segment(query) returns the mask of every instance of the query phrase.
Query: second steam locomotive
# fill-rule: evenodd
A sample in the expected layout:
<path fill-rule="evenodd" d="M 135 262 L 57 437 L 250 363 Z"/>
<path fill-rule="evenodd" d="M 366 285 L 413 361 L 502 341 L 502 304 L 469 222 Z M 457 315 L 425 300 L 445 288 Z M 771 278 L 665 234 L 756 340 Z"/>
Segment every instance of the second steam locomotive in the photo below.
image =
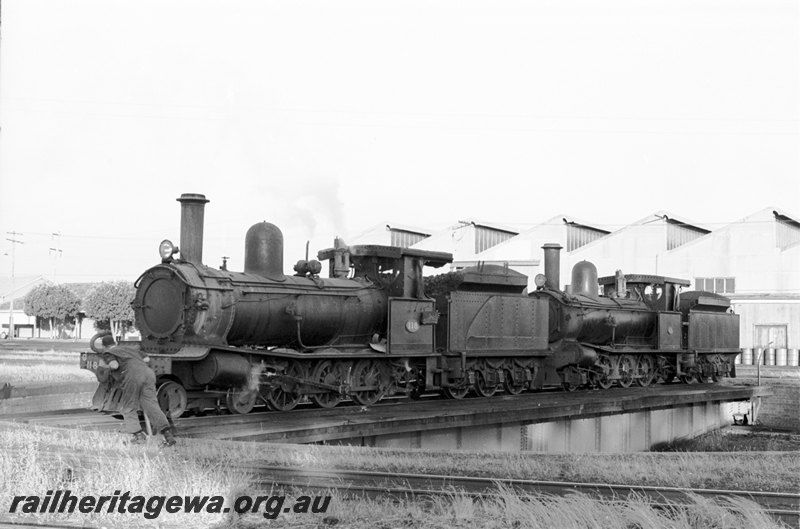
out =
<path fill-rule="evenodd" d="M 347 246 L 337 239 L 333 248 L 319 252 L 317 260 L 298 260 L 294 275 L 284 274 L 282 233 L 274 225 L 264 222 L 253 225 L 246 234 L 244 272 L 235 272 L 202 264 L 204 195 L 184 194 L 178 200 L 182 204 L 180 248 L 165 240 L 160 246 L 161 262 L 138 278 L 133 306 L 142 341 L 135 342 L 158 376 L 158 401 L 171 416 L 223 405 L 234 413 L 246 413 L 261 403 L 286 412 L 307 399 L 322 407 L 333 407 L 346 398 L 368 406 L 389 395 L 403 394 L 416 398 L 427 392 L 441 392 L 449 398 L 462 398 L 471 392 L 488 397 L 501 390 L 511 394 L 550 386 L 599 388 L 708 380 L 735 375 L 734 358 L 739 352 L 738 316 L 731 313 L 728 298 L 705 292 L 680 292 L 689 282 L 655 275 L 621 275 L 599 278 L 593 264 L 584 261 L 573 267 L 571 288 L 562 292 L 559 277 L 559 245 L 545 244 L 545 274 L 536 277 L 537 290 L 527 294 L 527 277 L 503 266 L 481 265 L 452 274 L 446 288 L 426 295 L 423 266 L 440 267 L 452 261 L 451 254 L 387 246 Z M 92 369 L 96 366 L 97 354 L 84 353 L 81 366 Z M 328 261 L 329 278 L 321 278 L 322 262 Z"/>

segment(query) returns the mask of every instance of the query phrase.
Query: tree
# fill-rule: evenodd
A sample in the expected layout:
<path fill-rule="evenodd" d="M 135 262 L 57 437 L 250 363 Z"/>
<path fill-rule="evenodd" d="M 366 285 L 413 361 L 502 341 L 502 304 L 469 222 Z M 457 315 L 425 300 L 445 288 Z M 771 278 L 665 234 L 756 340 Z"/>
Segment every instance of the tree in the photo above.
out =
<path fill-rule="evenodd" d="M 463 282 L 464 276 L 463 272 L 457 271 L 453 272 L 449 272 L 433 276 L 424 276 L 424 290 L 427 297 L 434 298 L 445 295 L 452 291 L 457 289 L 459 285 Z"/>
<path fill-rule="evenodd" d="M 58 328 L 58 336 L 62 333 L 65 325 L 77 315 L 81 302 L 75 293 L 66 286 L 44 283 L 31 290 L 23 300 L 25 314 L 50 321 L 51 339 L 56 337 L 55 329 Z"/>
<path fill-rule="evenodd" d="M 133 325 L 134 313 L 131 304 L 134 300 L 135 290 L 132 282 L 119 281 L 115 282 L 103 282 L 96 286 L 89 294 L 85 300 L 85 311 L 87 316 L 96 320 L 95 325 L 98 329 L 109 328 L 114 336 L 120 336 L 124 337 L 124 333 L 129 332 Z"/>

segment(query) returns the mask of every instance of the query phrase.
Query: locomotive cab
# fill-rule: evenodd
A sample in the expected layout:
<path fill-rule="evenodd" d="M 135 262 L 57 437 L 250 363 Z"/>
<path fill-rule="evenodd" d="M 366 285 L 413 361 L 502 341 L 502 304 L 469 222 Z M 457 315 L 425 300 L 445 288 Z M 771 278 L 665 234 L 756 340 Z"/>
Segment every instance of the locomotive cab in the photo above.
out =
<path fill-rule="evenodd" d="M 642 302 L 652 311 L 678 311 L 680 306 L 680 296 L 681 288 L 690 286 L 690 281 L 662 276 L 635 274 L 624 275 L 618 270 L 615 276 L 603 277 L 598 279 L 598 284 L 603 288 L 603 296 L 614 299 L 629 299 Z"/>

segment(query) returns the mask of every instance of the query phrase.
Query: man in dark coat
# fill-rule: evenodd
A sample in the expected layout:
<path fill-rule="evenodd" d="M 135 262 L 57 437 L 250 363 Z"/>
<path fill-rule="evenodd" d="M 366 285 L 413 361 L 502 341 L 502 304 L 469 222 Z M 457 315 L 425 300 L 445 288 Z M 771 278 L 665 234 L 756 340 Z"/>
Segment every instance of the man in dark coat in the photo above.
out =
<path fill-rule="evenodd" d="M 151 423 L 154 432 L 161 432 L 164 436 L 164 445 L 173 446 L 175 442 L 169 422 L 157 402 L 154 373 L 142 358 L 137 349 L 127 346 L 116 346 L 112 336 L 103 336 L 102 345 L 103 352 L 101 366 L 109 369 L 109 375 L 121 389 L 122 393 L 119 403 L 119 411 L 123 416 L 125 432 L 133 434 L 133 442 L 142 442 L 147 438 L 142 429 L 137 415 L 140 408 Z"/>

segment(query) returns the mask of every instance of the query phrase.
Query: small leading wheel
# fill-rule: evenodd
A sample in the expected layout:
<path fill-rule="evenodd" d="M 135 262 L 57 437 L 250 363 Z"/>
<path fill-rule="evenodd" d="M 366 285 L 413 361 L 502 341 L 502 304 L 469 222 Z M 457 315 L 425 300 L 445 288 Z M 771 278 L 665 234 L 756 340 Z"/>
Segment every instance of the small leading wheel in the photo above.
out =
<path fill-rule="evenodd" d="M 298 382 L 294 381 L 285 381 L 274 387 L 266 387 L 262 386 L 262 395 L 266 401 L 269 408 L 278 411 L 289 411 L 295 408 L 300 401 L 302 396 L 299 392 Z M 305 373 L 302 365 L 296 361 L 290 361 L 283 374 L 290 377 L 301 379 L 305 379 Z"/>
<path fill-rule="evenodd" d="M 512 370 L 506 370 L 503 385 L 504 389 L 508 394 L 513 395 L 518 395 L 525 391 L 526 387 L 526 382 L 518 383 L 514 379 Z"/>
<path fill-rule="evenodd" d="M 652 356 L 644 354 L 638 357 L 636 373 L 637 373 L 636 383 L 642 387 L 646 387 L 650 385 L 655 378 L 656 373 L 655 370 L 655 362 Z"/>
<path fill-rule="evenodd" d="M 578 369 L 573 366 L 569 366 L 558 373 L 562 380 L 562 386 L 565 391 L 572 392 L 577 390 L 581 384 L 582 377 Z"/>
<path fill-rule="evenodd" d="M 388 385 L 387 380 L 388 376 L 384 376 L 384 370 L 382 370 L 380 364 L 370 359 L 362 359 L 355 364 L 351 376 L 351 385 L 358 388 L 371 388 L 369 389 L 362 389 L 354 391 L 351 396 L 354 401 L 365 406 L 369 406 L 378 402 L 383 396 Z"/>
<path fill-rule="evenodd" d="M 474 383 L 475 390 L 477 395 L 483 397 L 489 397 L 493 396 L 498 389 L 496 385 L 491 386 L 487 384 L 485 375 L 484 375 L 483 371 L 478 371 L 476 374 L 475 385 Z"/>
<path fill-rule="evenodd" d="M 469 391 L 470 387 L 465 385 L 460 387 L 456 386 L 445 387 L 441 390 L 444 396 L 449 399 L 461 399 L 465 397 Z"/>
<path fill-rule="evenodd" d="M 257 392 L 238 389 L 229 389 L 226 395 L 226 406 L 232 413 L 239 414 L 246 414 L 251 412 L 254 408 L 257 396 Z"/>
<path fill-rule="evenodd" d="M 618 369 L 620 377 L 619 380 L 620 387 L 627 388 L 633 384 L 634 378 L 634 374 L 636 371 L 636 362 L 633 356 L 629 355 L 623 355 L 619 361 Z"/>
<path fill-rule="evenodd" d="M 341 385 L 344 379 L 342 372 L 343 364 L 335 363 L 330 360 L 323 360 L 314 367 L 311 379 L 312 381 L 323 384 L 337 386 Z M 320 407 L 327 408 L 333 408 L 341 402 L 342 396 L 338 391 L 328 390 L 322 393 L 315 393 L 311 395 L 311 400 Z"/>
<path fill-rule="evenodd" d="M 188 398 L 185 388 L 179 383 L 171 380 L 166 380 L 158 386 L 156 396 L 160 407 L 165 414 L 172 419 L 177 419 L 186 411 Z"/>

